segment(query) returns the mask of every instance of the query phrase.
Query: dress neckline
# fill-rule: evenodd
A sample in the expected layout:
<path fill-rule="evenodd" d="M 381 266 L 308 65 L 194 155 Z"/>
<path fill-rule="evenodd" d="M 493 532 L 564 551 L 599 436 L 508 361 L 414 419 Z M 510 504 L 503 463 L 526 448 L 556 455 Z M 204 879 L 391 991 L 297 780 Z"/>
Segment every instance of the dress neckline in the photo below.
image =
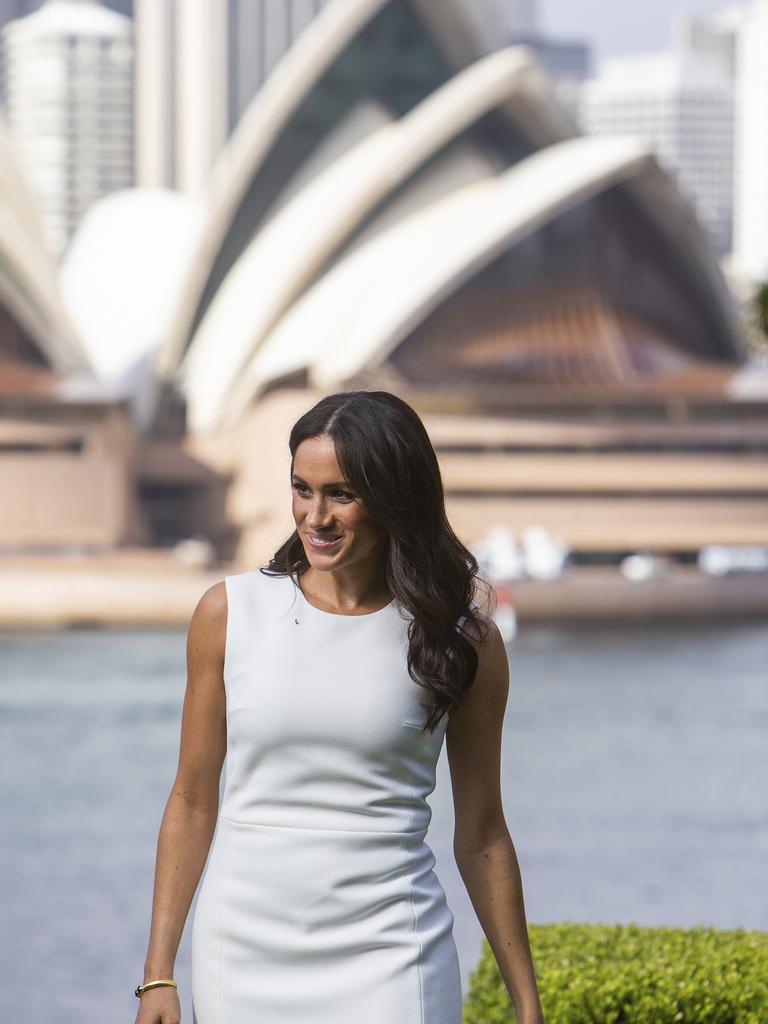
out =
<path fill-rule="evenodd" d="M 359 613 L 345 613 L 328 611 L 320 608 L 309 601 L 297 579 L 293 581 L 303 603 L 317 613 L 323 615 L 327 615 L 336 618 L 370 618 L 374 616 L 382 614 L 395 605 L 396 599 L 394 598 L 387 604 L 381 608 L 371 612 Z"/>

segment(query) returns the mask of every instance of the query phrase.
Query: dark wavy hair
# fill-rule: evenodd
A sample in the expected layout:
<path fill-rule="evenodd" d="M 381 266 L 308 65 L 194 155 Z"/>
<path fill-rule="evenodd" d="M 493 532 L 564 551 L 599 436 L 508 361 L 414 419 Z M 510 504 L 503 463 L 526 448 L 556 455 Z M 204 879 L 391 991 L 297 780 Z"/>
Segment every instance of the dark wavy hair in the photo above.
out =
<path fill-rule="evenodd" d="M 297 448 L 306 439 L 328 435 L 334 442 L 336 457 L 346 481 L 361 498 L 370 517 L 384 528 L 386 539 L 385 580 L 398 605 L 411 614 L 407 663 L 410 678 L 431 692 L 431 700 L 425 705 L 428 715 L 424 728 L 433 733 L 442 717 L 461 704 L 474 679 L 478 664 L 478 654 L 469 634 L 485 639 L 488 623 L 477 615 L 475 599 L 480 588 L 486 589 L 486 606 L 493 604 L 492 588 L 480 574 L 477 560 L 454 533 L 446 517 L 443 484 L 436 454 L 423 423 L 413 408 L 400 398 L 386 391 L 355 390 L 331 394 L 320 400 L 297 420 L 290 432 L 291 473 Z M 299 533 L 295 530 L 260 571 L 273 575 L 300 575 L 310 567 Z"/>

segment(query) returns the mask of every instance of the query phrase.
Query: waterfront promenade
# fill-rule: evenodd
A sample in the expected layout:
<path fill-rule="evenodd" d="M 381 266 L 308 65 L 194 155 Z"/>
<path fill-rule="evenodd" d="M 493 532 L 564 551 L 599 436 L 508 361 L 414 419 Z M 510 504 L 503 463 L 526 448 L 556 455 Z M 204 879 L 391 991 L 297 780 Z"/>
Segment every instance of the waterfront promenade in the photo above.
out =
<path fill-rule="evenodd" d="M 0 629 L 99 626 L 182 626 L 188 623 L 196 602 L 208 587 L 227 576 L 251 567 L 227 562 L 201 569 L 177 562 L 167 550 L 129 549 L 100 556 L 45 557 L 19 554 L 0 557 Z M 671 567 L 662 578 L 634 582 L 625 579 L 617 568 L 607 567 L 569 567 L 557 581 L 516 580 L 511 587 L 519 622 L 662 621 L 673 619 L 743 619 L 768 615 L 768 573 L 740 573 L 718 578 L 706 576 L 694 566 Z"/>

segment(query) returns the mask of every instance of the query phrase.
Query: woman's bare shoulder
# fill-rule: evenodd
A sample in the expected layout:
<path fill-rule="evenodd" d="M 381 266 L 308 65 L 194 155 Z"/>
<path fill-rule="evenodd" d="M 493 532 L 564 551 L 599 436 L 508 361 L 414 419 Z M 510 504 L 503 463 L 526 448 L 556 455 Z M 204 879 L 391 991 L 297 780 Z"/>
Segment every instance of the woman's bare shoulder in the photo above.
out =
<path fill-rule="evenodd" d="M 227 611 L 227 593 L 226 582 L 222 579 L 207 588 L 198 600 L 196 610 L 201 610 L 204 615 L 219 614 Z"/>
<path fill-rule="evenodd" d="M 465 623 L 465 630 L 469 638 L 478 650 L 497 650 L 500 641 L 503 648 L 504 644 L 500 630 L 494 618 L 486 608 L 478 604 L 473 604 L 472 610 L 475 621 L 467 619 Z"/>
<path fill-rule="evenodd" d="M 190 649 L 199 645 L 209 650 L 213 649 L 223 657 L 226 635 L 228 604 L 226 584 L 222 579 L 208 588 L 200 597 L 193 612 L 189 625 L 188 638 Z"/>

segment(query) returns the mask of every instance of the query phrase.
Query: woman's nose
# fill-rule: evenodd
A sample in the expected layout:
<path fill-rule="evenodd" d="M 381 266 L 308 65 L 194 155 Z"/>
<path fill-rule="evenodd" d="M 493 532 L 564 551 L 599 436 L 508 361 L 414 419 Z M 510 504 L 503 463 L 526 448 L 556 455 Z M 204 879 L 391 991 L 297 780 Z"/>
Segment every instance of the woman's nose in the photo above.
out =
<path fill-rule="evenodd" d="M 327 505 L 324 499 L 319 499 L 311 505 L 307 518 L 310 526 L 317 527 L 322 527 L 326 523 L 330 521 Z"/>

